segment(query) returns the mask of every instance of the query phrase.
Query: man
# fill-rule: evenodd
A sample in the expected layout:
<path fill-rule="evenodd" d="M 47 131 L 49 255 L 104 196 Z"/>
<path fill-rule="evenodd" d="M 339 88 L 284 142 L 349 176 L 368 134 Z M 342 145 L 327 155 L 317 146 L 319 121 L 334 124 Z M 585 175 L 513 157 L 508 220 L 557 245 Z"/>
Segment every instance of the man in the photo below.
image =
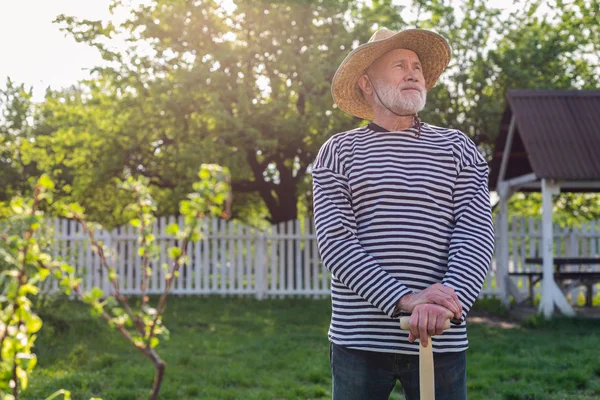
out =
<path fill-rule="evenodd" d="M 426 92 L 432 88 L 450 60 L 450 48 L 445 39 L 436 33 L 419 29 L 410 29 L 397 33 L 381 28 L 368 42 L 352 51 L 339 66 L 332 84 L 333 99 L 341 109 L 355 116 L 372 122 L 360 128 L 334 135 L 321 148 L 313 164 L 314 215 L 318 245 L 323 263 L 332 273 L 332 315 L 329 333 L 334 400 L 388 399 L 398 378 L 408 399 L 419 399 L 418 339 L 425 342 L 431 335 L 435 364 L 436 400 L 466 399 L 466 315 L 480 292 L 493 254 L 494 234 L 487 182 L 488 165 L 472 141 L 460 131 L 421 123 L 416 114 L 425 106 Z M 411 315 L 411 330 L 407 333 L 399 328 L 399 316 Z M 442 328 L 448 318 L 455 323 L 445 332 Z"/>

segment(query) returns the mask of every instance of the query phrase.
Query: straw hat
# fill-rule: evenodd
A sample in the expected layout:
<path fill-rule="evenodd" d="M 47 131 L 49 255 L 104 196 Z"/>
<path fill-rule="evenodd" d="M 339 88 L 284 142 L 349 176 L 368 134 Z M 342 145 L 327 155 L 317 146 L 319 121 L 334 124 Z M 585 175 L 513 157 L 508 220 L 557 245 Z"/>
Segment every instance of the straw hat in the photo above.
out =
<path fill-rule="evenodd" d="M 408 29 L 400 32 L 396 32 L 383 28 L 375 32 L 366 44 L 361 45 L 348 54 L 337 69 L 332 82 L 332 93 L 334 101 L 341 109 L 350 114 L 368 120 L 372 120 L 374 116 L 372 108 L 364 97 L 357 81 L 364 72 L 377 58 L 394 49 L 406 49 L 414 51 L 417 55 L 421 63 L 427 91 L 431 89 L 450 61 L 451 49 L 445 38 L 434 32 L 421 29 Z"/>

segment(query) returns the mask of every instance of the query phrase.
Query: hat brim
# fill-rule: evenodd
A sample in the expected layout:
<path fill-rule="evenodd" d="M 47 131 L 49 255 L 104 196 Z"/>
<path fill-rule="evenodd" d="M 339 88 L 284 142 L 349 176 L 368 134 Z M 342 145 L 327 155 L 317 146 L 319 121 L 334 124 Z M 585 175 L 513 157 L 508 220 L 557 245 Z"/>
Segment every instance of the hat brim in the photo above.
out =
<path fill-rule="evenodd" d="M 339 108 L 352 115 L 371 121 L 374 117 L 372 108 L 364 97 L 358 84 L 358 79 L 364 74 L 366 69 L 378 58 L 388 52 L 395 49 L 406 49 L 414 51 L 417 55 L 421 63 L 427 92 L 433 87 L 441 74 L 449 64 L 451 54 L 451 50 L 445 38 L 434 32 L 421 29 L 409 29 L 396 33 L 388 38 L 366 43 L 358 47 L 348 54 L 337 69 L 332 81 L 332 93 L 334 101 Z"/>

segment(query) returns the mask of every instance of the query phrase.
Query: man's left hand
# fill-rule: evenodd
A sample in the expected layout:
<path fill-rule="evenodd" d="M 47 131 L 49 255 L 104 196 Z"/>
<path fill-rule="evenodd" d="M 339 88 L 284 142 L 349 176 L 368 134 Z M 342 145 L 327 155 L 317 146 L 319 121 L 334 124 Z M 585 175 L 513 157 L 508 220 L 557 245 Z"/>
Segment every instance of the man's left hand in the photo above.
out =
<path fill-rule="evenodd" d="M 447 320 L 453 318 L 454 314 L 449 310 L 442 306 L 434 304 L 420 304 L 415 306 L 411 315 L 409 337 L 409 341 L 414 342 L 418 337 L 424 346 L 427 346 L 429 336 L 439 335 L 443 333 L 445 324 Z"/>

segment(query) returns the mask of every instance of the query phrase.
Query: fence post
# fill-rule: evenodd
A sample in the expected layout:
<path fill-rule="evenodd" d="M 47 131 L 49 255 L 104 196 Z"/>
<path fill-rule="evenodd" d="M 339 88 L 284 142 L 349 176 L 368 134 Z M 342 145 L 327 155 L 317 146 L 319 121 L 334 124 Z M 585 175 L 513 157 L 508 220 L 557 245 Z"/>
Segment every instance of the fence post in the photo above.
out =
<path fill-rule="evenodd" d="M 578 230 L 576 226 L 570 230 L 569 237 L 569 249 L 568 253 L 569 257 L 575 257 L 579 256 Z"/>
<path fill-rule="evenodd" d="M 265 242 L 266 238 L 264 233 L 260 233 L 256 236 L 255 259 L 255 273 L 256 295 L 258 300 L 262 300 L 264 298 L 266 290 L 265 285 L 265 278 L 267 274 L 265 270 L 266 269 L 264 253 L 265 246 Z"/>

